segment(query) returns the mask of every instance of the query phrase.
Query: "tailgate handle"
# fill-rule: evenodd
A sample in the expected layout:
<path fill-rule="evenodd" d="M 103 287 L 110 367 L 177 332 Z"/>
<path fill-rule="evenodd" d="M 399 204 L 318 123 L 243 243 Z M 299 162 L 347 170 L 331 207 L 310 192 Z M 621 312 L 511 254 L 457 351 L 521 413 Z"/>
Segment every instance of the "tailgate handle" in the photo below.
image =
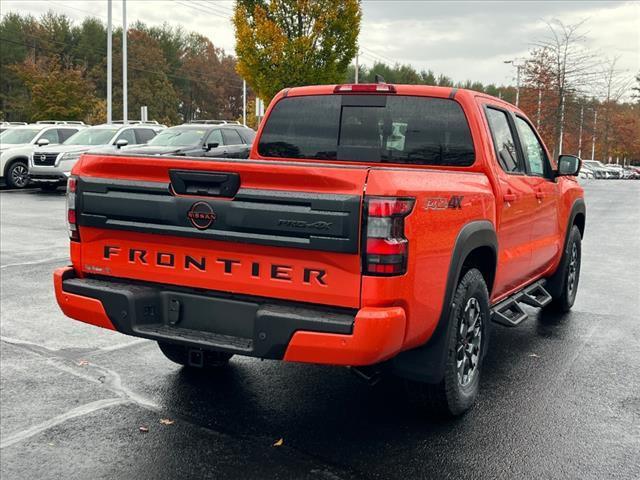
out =
<path fill-rule="evenodd" d="M 208 172 L 188 171 L 170 170 L 169 174 L 173 191 L 179 195 L 194 195 L 209 196 L 232 197 L 237 193 L 240 183 L 240 177 L 237 173 L 229 172 Z"/>

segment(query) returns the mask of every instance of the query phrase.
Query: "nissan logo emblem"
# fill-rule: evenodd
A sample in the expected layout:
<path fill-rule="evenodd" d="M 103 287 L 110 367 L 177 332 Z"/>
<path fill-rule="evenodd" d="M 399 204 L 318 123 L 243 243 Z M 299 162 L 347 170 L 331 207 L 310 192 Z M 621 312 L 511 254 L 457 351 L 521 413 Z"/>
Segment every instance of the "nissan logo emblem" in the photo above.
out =
<path fill-rule="evenodd" d="M 210 205 L 205 202 L 196 202 L 191 207 L 187 213 L 187 216 L 194 227 L 200 230 L 205 230 L 210 227 L 217 217 Z"/>
<path fill-rule="evenodd" d="M 40 159 L 41 161 L 45 161 L 46 159 L 46 155 L 42 154 L 44 155 L 40 155 Z"/>

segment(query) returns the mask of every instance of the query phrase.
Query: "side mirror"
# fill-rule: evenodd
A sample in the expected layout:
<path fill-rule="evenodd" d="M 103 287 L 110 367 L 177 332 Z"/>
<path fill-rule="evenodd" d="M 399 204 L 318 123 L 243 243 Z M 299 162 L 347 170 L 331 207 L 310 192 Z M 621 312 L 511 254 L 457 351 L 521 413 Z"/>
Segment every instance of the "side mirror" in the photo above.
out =
<path fill-rule="evenodd" d="M 120 149 L 128 145 L 128 141 L 125 139 L 120 139 L 116 141 L 116 145 L 117 149 Z"/>
<path fill-rule="evenodd" d="M 581 164 L 582 163 L 580 158 L 576 156 L 572 155 L 560 155 L 558 159 L 558 165 L 557 176 L 577 176 L 580 170 Z"/>
<path fill-rule="evenodd" d="M 219 145 L 219 143 L 215 142 L 213 143 L 208 143 L 205 148 L 205 150 L 209 151 L 210 150 L 218 147 Z"/>
<path fill-rule="evenodd" d="M 36 141 L 37 146 L 42 147 L 49 145 L 49 140 L 45 138 L 41 138 Z"/>

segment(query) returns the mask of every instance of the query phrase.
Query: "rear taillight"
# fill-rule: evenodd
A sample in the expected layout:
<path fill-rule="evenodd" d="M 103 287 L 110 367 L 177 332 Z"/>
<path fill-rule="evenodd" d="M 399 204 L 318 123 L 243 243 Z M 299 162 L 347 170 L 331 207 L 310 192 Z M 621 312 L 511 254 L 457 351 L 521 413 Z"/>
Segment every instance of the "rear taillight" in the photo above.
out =
<path fill-rule="evenodd" d="M 363 242 L 363 273 L 369 275 L 380 275 L 385 276 L 400 275 L 406 273 L 408 252 L 408 242 L 404 234 L 404 219 L 412 210 L 414 203 L 414 198 L 383 197 L 365 196 L 365 216 Z"/>
<path fill-rule="evenodd" d="M 77 219 L 75 207 L 76 207 L 76 195 L 77 179 L 74 177 L 70 177 L 67 182 L 66 205 L 69 236 L 72 241 L 79 241 L 79 232 L 77 226 Z"/>

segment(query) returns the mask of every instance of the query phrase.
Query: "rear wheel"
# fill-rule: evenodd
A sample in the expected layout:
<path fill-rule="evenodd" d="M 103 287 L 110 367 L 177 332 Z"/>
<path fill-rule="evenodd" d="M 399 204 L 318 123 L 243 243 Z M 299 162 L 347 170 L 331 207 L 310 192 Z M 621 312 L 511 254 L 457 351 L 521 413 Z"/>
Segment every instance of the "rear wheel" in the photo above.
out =
<path fill-rule="evenodd" d="M 574 304 L 577 292 L 580 274 L 581 262 L 581 234 L 579 228 L 575 225 L 573 225 L 569 234 L 566 249 L 563 255 L 562 261 L 557 271 L 549 281 L 549 290 L 554 300 L 549 304 L 549 308 L 562 312 L 568 312 Z"/>
<path fill-rule="evenodd" d="M 28 176 L 28 168 L 26 162 L 19 160 L 11 164 L 7 171 L 6 180 L 8 186 L 12 188 L 16 188 L 20 189 L 24 188 L 28 185 L 29 181 Z"/>
<path fill-rule="evenodd" d="M 193 349 L 178 345 L 158 341 L 158 345 L 165 357 L 173 362 L 190 368 L 213 369 L 218 369 L 226 366 L 233 355 L 228 353 L 205 350 Z"/>
<path fill-rule="evenodd" d="M 452 310 L 449 323 L 447 355 L 443 380 L 437 384 L 431 384 L 413 381 L 405 381 L 410 400 L 421 409 L 435 411 L 453 416 L 461 415 L 474 405 L 479 389 L 480 375 L 482 363 L 488 340 L 489 302 L 488 290 L 482 274 L 476 269 L 469 269 L 459 283 L 454 296 Z"/>

